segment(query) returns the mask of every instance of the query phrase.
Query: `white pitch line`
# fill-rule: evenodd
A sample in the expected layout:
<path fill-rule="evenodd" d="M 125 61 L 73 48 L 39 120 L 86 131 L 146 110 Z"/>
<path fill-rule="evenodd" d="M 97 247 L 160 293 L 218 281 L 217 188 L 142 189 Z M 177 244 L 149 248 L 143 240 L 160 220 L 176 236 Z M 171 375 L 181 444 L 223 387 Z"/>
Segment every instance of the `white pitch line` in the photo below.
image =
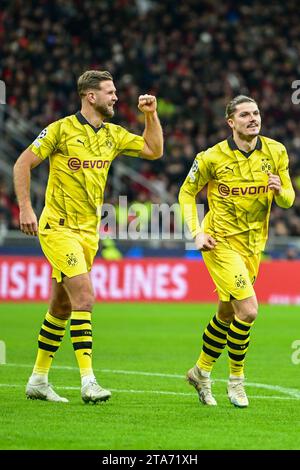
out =
<path fill-rule="evenodd" d="M 158 373 L 154 372 L 133 371 L 113 369 L 94 369 L 95 372 L 106 373 L 118 374 L 131 375 L 137 375 L 155 377 L 184 379 L 185 377 L 181 375 L 175 374 Z M 258 383 L 250 382 L 245 381 L 245 385 L 247 386 L 269 390 L 274 391 L 287 395 L 296 399 L 300 399 L 300 391 L 296 389 L 282 387 L 278 385 L 274 385 Z M 63 370 L 78 370 L 78 368 L 73 366 L 53 366 L 54 369 Z M 32 365 L 24 364 L 20 364 L 10 363 L 5 366 L 28 368 L 32 368 Z M 227 383 L 227 380 L 223 379 L 215 379 L 212 381 Z"/>
<path fill-rule="evenodd" d="M 195 393 L 188 393 L 178 392 L 164 391 L 150 390 L 118 389 L 111 389 L 110 387 L 110 391 L 120 393 L 127 393 L 144 394 L 148 393 L 152 394 L 180 396 L 195 396 Z M 299 400 L 294 397 L 270 396 L 252 395 L 247 394 L 249 398 L 260 399 L 266 399 L 289 400 Z M 0 382 L 0 387 L 7 388 L 25 388 L 25 385 L 15 384 L 1 384 Z M 80 391 L 80 387 L 68 386 L 56 386 L 55 389 L 66 390 L 73 390 Z"/>

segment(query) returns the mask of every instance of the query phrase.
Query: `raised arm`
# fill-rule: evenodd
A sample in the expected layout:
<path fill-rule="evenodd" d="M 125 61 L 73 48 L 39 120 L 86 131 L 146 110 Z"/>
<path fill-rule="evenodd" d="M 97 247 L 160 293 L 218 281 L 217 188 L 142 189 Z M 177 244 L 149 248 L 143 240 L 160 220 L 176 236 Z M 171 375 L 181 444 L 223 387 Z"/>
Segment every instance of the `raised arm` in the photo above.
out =
<path fill-rule="evenodd" d="M 20 227 L 21 231 L 29 235 L 37 236 L 38 226 L 37 218 L 32 208 L 30 194 L 31 170 L 40 164 L 43 161 L 29 149 L 26 149 L 18 158 L 14 166 L 14 186 L 20 210 Z"/>
<path fill-rule="evenodd" d="M 157 113 L 157 104 L 155 96 L 145 94 L 139 97 L 138 107 L 140 111 L 144 113 L 145 119 L 145 129 L 143 135 L 145 142 L 144 147 L 141 152 L 141 156 L 146 159 L 153 160 L 160 158 L 163 154 L 163 135 L 161 125 Z"/>

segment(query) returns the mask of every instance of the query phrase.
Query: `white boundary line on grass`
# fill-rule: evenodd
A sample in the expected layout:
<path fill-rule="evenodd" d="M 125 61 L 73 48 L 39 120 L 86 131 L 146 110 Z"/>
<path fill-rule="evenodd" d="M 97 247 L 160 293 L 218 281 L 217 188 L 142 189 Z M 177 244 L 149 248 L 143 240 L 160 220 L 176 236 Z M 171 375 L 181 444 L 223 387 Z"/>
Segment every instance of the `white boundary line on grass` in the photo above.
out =
<path fill-rule="evenodd" d="M 118 389 L 114 389 L 110 388 L 110 391 L 120 393 L 128 393 L 143 394 L 147 393 L 154 394 L 182 396 L 193 396 L 196 394 L 192 393 L 175 392 L 167 391 L 148 390 Z M 266 399 L 289 400 L 299 400 L 295 397 L 283 396 L 271 396 L 251 395 L 247 394 L 249 398 L 260 399 Z M 74 390 L 79 391 L 81 387 L 67 386 L 56 386 L 55 389 L 66 390 Z M 7 388 L 24 388 L 24 385 L 16 384 L 1 384 L 0 382 L 0 387 Z"/>
<path fill-rule="evenodd" d="M 258 398 L 291 399 L 300 400 L 300 391 L 296 389 L 282 387 L 278 385 L 272 385 L 259 383 L 249 382 L 245 382 L 245 385 L 252 387 L 275 391 L 288 396 L 286 397 L 264 396 L 252 396 L 252 398 Z M 171 378 L 176 378 L 183 379 L 184 376 L 176 374 L 169 374 L 152 372 L 132 371 L 121 370 L 107 369 L 94 369 L 95 372 L 106 373 L 118 374 L 131 375 L 138 375 L 154 377 Z M 118 390 L 113 391 L 139 393 L 150 393 L 184 395 L 192 395 L 187 393 L 174 392 L 152 391 Z M 27 368 L 32 368 L 32 365 L 24 364 L 19 364 L 9 363 L 3 366 Z M 78 370 L 78 367 L 68 366 L 53 366 L 53 368 L 63 370 Z M 214 379 L 215 382 L 227 382 L 227 380 L 221 379 Z"/>

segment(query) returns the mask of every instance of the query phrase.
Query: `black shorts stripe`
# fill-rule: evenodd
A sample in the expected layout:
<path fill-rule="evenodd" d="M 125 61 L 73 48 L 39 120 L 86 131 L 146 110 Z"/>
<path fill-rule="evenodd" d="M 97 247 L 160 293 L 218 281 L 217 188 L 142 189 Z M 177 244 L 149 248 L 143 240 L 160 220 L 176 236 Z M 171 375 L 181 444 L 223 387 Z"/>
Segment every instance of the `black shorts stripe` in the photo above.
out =
<path fill-rule="evenodd" d="M 245 353 L 249 345 L 249 341 L 242 345 L 234 343 L 228 340 L 227 339 L 227 343 L 228 347 L 229 347 L 238 351 L 246 350 L 245 351 Z"/>
<path fill-rule="evenodd" d="M 246 340 L 248 337 L 249 339 L 250 333 L 248 333 L 244 335 L 239 334 L 230 329 L 228 332 L 227 337 L 230 337 L 234 339 L 241 340 Z"/>
<path fill-rule="evenodd" d="M 74 325 L 81 325 L 86 323 L 91 324 L 91 321 L 89 320 L 75 320 L 71 319 L 70 325 L 72 326 L 72 325 L 76 326 Z"/>
<path fill-rule="evenodd" d="M 243 325 L 242 323 L 238 322 L 234 319 L 233 322 L 232 322 L 235 327 L 241 330 L 245 331 L 249 331 L 249 330 L 251 326 Z"/>
<path fill-rule="evenodd" d="M 62 340 L 63 336 L 61 335 L 56 335 L 51 333 L 47 331 L 42 328 L 41 329 L 39 334 L 44 337 L 51 340 L 60 342 Z"/>
<path fill-rule="evenodd" d="M 211 324 L 208 324 L 207 326 L 207 330 L 212 334 L 217 337 L 224 340 L 226 339 L 227 335 L 226 333 L 221 333 L 212 327 Z"/>
<path fill-rule="evenodd" d="M 40 341 L 38 341 L 39 350 L 40 349 L 48 351 L 55 352 L 56 352 L 58 348 L 58 346 L 55 346 L 44 343 Z"/>
<path fill-rule="evenodd" d="M 239 355 L 234 354 L 229 351 L 228 350 L 228 354 L 229 358 L 237 362 L 242 362 L 244 360 L 245 356 L 245 354 Z"/>
<path fill-rule="evenodd" d="M 56 326 L 49 322 L 45 319 L 43 323 L 46 326 L 52 329 L 61 331 L 65 331 L 65 328 Z"/>
<path fill-rule="evenodd" d="M 71 337 L 73 337 L 88 336 L 92 337 L 92 330 L 71 330 L 70 333 Z"/>
<path fill-rule="evenodd" d="M 224 348 L 226 344 L 224 343 L 219 343 L 213 340 L 204 333 L 203 336 L 203 340 L 211 346 L 213 346 L 220 349 Z"/>
<path fill-rule="evenodd" d="M 223 329 L 226 333 L 227 331 L 228 330 L 230 325 L 226 326 L 222 325 L 217 319 L 216 314 L 213 318 L 213 323 L 214 321 L 215 325 L 221 329 Z"/>
<path fill-rule="evenodd" d="M 81 349 L 92 349 L 92 342 L 88 341 L 90 342 L 81 342 L 73 343 L 73 347 L 75 351 Z"/>
<path fill-rule="evenodd" d="M 212 357 L 217 358 L 219 357 L 221 353 L 216 352 L 208 348 L 203 344 L 203 347 L 202 348 L 204 352 L 208 355 Z"/>

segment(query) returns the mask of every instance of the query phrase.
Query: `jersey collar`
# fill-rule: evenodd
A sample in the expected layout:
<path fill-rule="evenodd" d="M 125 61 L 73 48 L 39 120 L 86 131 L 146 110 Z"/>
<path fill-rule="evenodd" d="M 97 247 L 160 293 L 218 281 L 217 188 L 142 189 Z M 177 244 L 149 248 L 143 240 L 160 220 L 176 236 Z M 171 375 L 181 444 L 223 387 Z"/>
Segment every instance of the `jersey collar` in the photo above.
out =
<path fill-rule="evenodd" d="M 258 136 L 256 145 L 254 149 L 249 152 L 246 152 L 238 148 L 233 138 L 233 136 L 230 136 L 227 140 L 228 145 L 231 150 L 233 151 L 238 150 L 247 158 L 256 150 L 261 150 L 262 148 L 262 142 L 260 138 L 260 136 Z"/>
<path fill-rule="evenodd" d="M 95 127 L 89 123 L 86 119 L 81 113 L 79 110 L 75 115 L 79 122 L 83 125 L 89 125 L 94 131 L 96 133 L 102 128 L 104 127 L 104 123 L 103 122 L 99 128 Z"/>

